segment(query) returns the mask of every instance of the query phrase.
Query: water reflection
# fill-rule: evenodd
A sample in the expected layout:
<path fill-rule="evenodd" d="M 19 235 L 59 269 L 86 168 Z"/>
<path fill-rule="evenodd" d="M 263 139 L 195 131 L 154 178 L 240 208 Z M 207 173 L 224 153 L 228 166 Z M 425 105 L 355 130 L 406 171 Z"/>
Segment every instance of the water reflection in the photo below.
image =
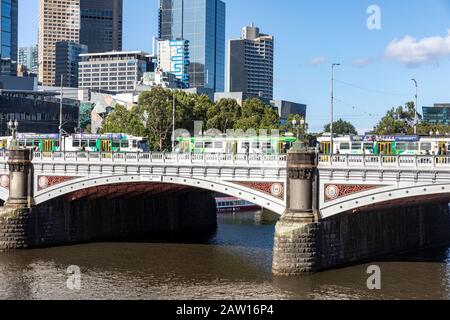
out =
<path fill-rule="evenodd" d="M 366 288 L 367 265 L 346 268 L 312 275 L 293 278 L 272 277 L 271 272 L 274 222 L 267 222 L 261 213 L 240 213 L 242 214 L 220 216 L 217 234 L 206 243 L 181 244 L 125 243 L 106 243 L 44 249 L 0 254 L 0 299 L 252 299 L 256 300 L 265 299 L 449 299 L 450 271 L 449 248 L 445 247 L 402 257 L 396 260 L 377 263 L 382 269 L 382 291 L 371 291 Z M 78 291 L 68 290 L 66 284 L 67 278 L 66 269 L 72 265 L 80 266 L 82 273 L 81 280 L 82 288 Z"/>

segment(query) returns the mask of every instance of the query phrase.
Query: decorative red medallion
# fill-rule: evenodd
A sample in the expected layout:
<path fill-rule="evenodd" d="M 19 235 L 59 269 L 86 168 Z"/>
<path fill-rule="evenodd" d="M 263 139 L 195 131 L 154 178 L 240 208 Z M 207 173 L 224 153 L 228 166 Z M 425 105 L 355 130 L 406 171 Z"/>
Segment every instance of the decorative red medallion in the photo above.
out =
<path fill-rule="evenodd" d="M 325 202 L 333 201 L 334 200 L 354 194 L 363 192 L 379 188 L 384 187 L 383 185 L 344 185 L 327 184 L 325 187 Z"/>
<path fill-rule="evenodd" d="M 79 178 L 77 177 L 56 176 L 38 176 L 38 190 L 41 191 L 53 186 L 69 181 Z"/>
<path fill-rule="evenodd" d="M 238 182 L 236 183 L 240 185 L 254 190 L 259 191 L 280 199 L 284 199 L 284 184 L 282 183 L 268 182 Z"/>

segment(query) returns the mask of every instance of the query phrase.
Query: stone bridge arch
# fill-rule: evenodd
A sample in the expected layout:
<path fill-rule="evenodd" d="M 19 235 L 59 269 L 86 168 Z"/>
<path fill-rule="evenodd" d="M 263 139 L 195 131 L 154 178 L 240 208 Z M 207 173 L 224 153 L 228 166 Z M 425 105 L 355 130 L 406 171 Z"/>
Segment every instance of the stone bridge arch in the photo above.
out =
<path fill-rule="evenodd" d="M 164 185 L 176 187 L 177 186 L 200 189 L 219 193 L 242 199 L 250 202 L 281 215 L 282 215 L 286 207 L 286 199 L 285 184 L 283 180 L 278 179 L 274 179 L 269 182 L 245 181 L 229 181 L 220 179 L 204 177 L 202 178 L 167 176 L 145 175 L 131 174 L 124 174 L 120 175 L 114 175 L 87 177 L 36 175 L 35 180 L 34 204 L 39 205 L 56 198 L 73 195 L 77 198 L 82 191 L 99 187 L 112 187 L 120 185 Z"/>
<path fill-rule="evenodd" d="M 446 183 L 424 183 L 400 186 L 394 185 L 388 186 L 380 184 L 354 185 L 334 183 L 323 184 L 321 198 L 321 212 L 322 218 L 329 218 L 340 214 L 349 212 L 356 213 L 369 210 L 373 211 L 378 209 L 383 210 L 390 208 L 409 206 L 416 204 L 421 205 L 427 203 L 439 203 L 450 202 L 450 181 Z"/>

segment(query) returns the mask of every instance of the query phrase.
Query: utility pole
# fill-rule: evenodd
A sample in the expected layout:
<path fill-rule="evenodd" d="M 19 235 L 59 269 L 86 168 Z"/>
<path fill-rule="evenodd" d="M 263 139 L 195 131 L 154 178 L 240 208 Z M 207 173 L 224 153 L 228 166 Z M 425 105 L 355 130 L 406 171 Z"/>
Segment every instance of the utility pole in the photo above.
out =
<path fill-rule="evenodd" d="M 62 129 L 63 123 L 63 75 L 61 75 L 61 81 L 60 100 L 60 107 L 59 130 L 59 146 L 61 152 L 62 150 L 62 139 L 63 127 Z"/>
<path fill-rule="evenodd" d="M 415 110 L 414 128 L 414 135 L 417 135 L 418 116 L 417 107 L 418 109 L 418 83 L 416 79 L 414 78 L 411 80 L 414 82 L 416 91 L 415 94 L 415 105 L 414 112 Z"/>
<path fill-rule="evenodd" d="M 331 66 L 331 107 L 330 114 L 331 118 L 330 127 L 330 142 L 331 140 L 330 149 L 330 154 L 332 157 L 334 150 L 334 134 L 333 130 L 334 116 L 334 67 L 339 66 L 340 66 L 340 63 L 333 63 Z"/>
<path fill-rule="evenodd" d="M 172 152 L 176 151 L 175 150 L 175 131 L 176 113 L 176 101 L 175 90 L 173 93 L 173 108 L 172 131 Z"/>

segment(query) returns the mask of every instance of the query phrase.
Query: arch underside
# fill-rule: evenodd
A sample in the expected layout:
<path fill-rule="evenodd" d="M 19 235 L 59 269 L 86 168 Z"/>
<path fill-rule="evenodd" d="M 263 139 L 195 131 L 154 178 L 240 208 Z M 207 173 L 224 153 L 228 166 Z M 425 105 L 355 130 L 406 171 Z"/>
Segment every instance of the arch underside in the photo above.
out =
<path fill-rule="evenodd" d="M 450 183 L 443 184 L 432 184 L 409 187 L 406 186 L 401 188 L 391 187 L 382 188 L 350 196 L 323 204 L 320 210 L 322 218 L 327 218 L 344 213 L 356 213 L 388 209 L 397 207 L 412 206 L 416 204 L 439 203 L 450 202 Z"/>
<path fill-rule="evenodd" d="M 227 195 L 245 200 L 272 211 L 280 215 L 284 213 L 286 206 L 285 201 L 259 191 L 254 190 L 231 181 L 224 181 L 217 179 L 196 179 L 184 177 L 167 176 L 119 175 L 95 177 L 87 179 L 75 179 L 40 191 L 35 189 L 34 205 L 41 204 L 53 199 L 65 196 L 67 200 L 72 201 L 86 197 L 94 200 L 99 197 L 108 197 L 112 198 L 121 196 L 144 195 L 149 195 L 168 192 L 179 192 L 191 188 L 202 189 Z M 38 185 L 38 181 L 35 181 L 35 185 Z"/>

